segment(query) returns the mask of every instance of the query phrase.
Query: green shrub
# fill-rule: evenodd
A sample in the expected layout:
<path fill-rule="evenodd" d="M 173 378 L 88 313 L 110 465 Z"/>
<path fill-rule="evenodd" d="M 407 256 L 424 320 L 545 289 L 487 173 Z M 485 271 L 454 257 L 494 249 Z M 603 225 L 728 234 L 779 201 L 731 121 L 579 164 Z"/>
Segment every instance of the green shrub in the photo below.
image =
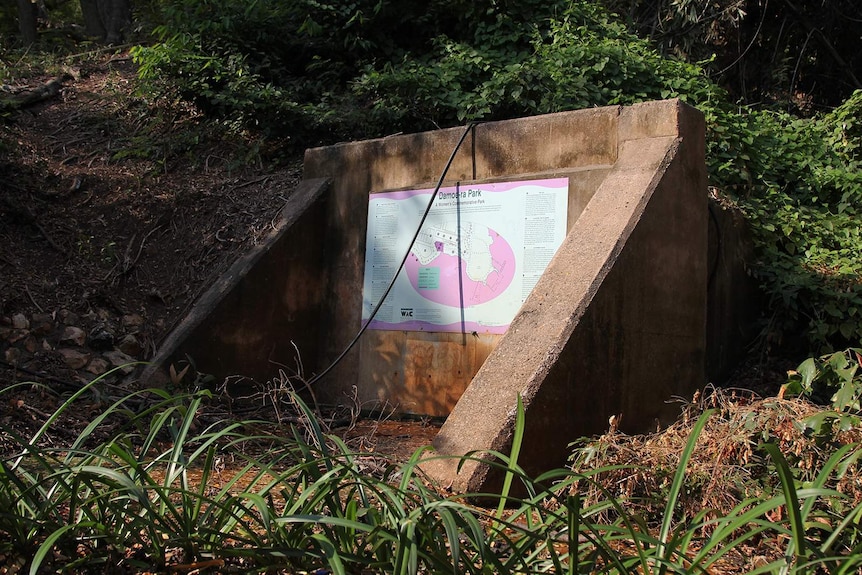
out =
<path fill-rule="evenodd" d="M 862 177 L 857 156 L 860 140 L 856 125 L 862 96 L 858 92 L 847 103 L 830 114 L 807 119 L 797 119 L 785 113 L 752 110 L 742 114 L 726 110 L 713 112 L 709 122 L 709 143 L 707 159 L 711 182 L 734 200 L 744 211 L 752 227 L 757 256 L 754 272 L 770 298 L 771 328 L 781 341 L 801 336 L 802 342 L 813 351 L 840 348 L 862 341 L 862 323 L 859 319 L 862 308 L 862 260 L 858 256 L 862 247 L 862 230 L 856 222 L 862 199 Z"/>
<path fill-rule="evenodd" d="M 710 185 L 745 212 L 752 227 L 757 259 L 751 271 L 769 296 L 766 324 L 771 342 L 795 342 L 811 350 L 842 348 L 862 341 L 861 227 L 854 225 L 861 199 L 862 95 L 856 94 L 832 113 L 802 120 L 784 112 L 737 107 L 696 65 L 664 57 L 597 4 L 586 0 L 510 3 L 495 1 L 436 0 L 428 4 L 415 2 L 361 1 L 333 4 L 318 1 L 258 2 L 239 0 L 218 3 L 182 0 L 168 4 L 156 45 L 134 49 L 141 75 L 153 85 L 191 100 L 232 126 L 255 128 L 273 137 L 289 137 L 300 147 L 333 141 L 450 126 L 469 120 L 492 120 L 597 106 L 678 97 L 703 110 L 707 121 L 707 157 Z"/>
<path fill-rule="evenodd" d="M 814 430 L 821 436 L 829 436 L 838 431 L 848 431 L 862 424 L 862 375 L 859 371 L 862 360 L 862 350 L 851 348 L 846 350 L 807 359 L 800 364 L 795 371 L 790 372 L 787 383 L 782 387 L 782 393 L 788 396 L 803 396 L 831 408 L 805 419 L 807 427 Z"/>
<path fill-rule="evenodd" d="M 628 104 L 644 100 L 677 97 L 692 101 L 705 101 L 721 95 L 721 91 L 703 77 L 697 67 L 663 58 L 644 41 L 635 37 L 594 3 L 572 2 L 558 8 L 557 13 L 544 19 L 535 18 L 529 26 L 518 26 L 510 14 L 502 10 L 494 13 L 496 26 L 477 27 L 473 36 L 467 39 L 454 39 L 448 36 L 439 36 L 430 51 L 380 68 L 369 66 L 355 86 L 359 94 L 372 100 L 376 109 L 401 123 L 418 127 L 449 125 L 466 120 L 489 120 L 615 104 Z"/>
<path fill-rule="evenodd" d="M 230 0 L 224 2 L 181 0 L 165 4 L 154 32 L 156 44 L 136 47 L 132 53 L 150 90 L 177 92 L 183 97 L 193 101 L 214 116 L 246 127 L 251 126 L 273 137 L 289 137 L 302 143 L 328 141 L 370 132 L 365 111 L 348 88 L 358 69 L 370 61 L 396 59 L 410 48 L 424 49 L 424 44 L 446 22 L 449 7 L 460 2 L 440 0 L 434 2 L 369 0 L 334 2 L 312 0 L 264 1 Z"/>

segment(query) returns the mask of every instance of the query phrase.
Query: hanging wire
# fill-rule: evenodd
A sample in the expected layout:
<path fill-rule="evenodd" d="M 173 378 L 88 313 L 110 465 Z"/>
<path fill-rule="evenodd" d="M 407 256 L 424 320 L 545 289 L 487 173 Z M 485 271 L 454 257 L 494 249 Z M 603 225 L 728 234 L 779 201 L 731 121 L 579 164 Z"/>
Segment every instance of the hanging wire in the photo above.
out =
<path fill-rule="evenodd" d="M 328 374 L 347 354 L 354 347 L 371 323 L 394 286 L 398 276 L 403 268 L 429 214 L 442 184 L 452 164 L 457 153 L 468 135 L 478 123 L 473 121 L 467 125 L 452 152 L 441 174 L 418 225 L 411 241 L 401 261 L 385 291 L 372 310 L 370 315 L 357 333 L 341 353 L 322 371 L 310 379 L 307 384 L 311 386 Z"/>

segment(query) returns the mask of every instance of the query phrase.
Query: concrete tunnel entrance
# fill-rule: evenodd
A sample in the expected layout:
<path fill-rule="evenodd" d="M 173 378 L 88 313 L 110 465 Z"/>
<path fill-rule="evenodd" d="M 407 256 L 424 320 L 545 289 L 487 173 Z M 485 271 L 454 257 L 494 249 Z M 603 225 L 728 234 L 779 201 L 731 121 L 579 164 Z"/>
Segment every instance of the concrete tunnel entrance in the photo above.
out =
<path fill-rule="evenodd" d="M 356 397 L 366 408 L 387 404 L 402 412 L 448 417 L 433 444 L 442 455 L 490 449 L 506 452 L 511 443 L 517 397 L 523 398 L 526 415 L 525 449 L 519 462 L 533 474 L 564 463 L 570 441 L 606 429 L 609 416 L 622 414 L 622 429 L 636 432 L 673 419 L 678 410 L 666 400 L 689 395 L 731 363 L 744 319 L 728 302 L 729 287 L 745 276 L 743 261 L 724 261 L 717 275 L 710 268 L 703 116 L 677 99 L 622 107 L 607 107 L 476 125 L 454 157 L 440 193 L 456 223 L 441 223 L 414 253 L 399 294 L 352 349 L 315 387 L 318 401 L 335 405 Z M 293 365 L 297 349 L 308 377 L 324 369 L 354 337 L 401 246 L 392 230 L 416 212 L 411 202 L 428 197 L 464 128 L 455 128 L 306 150 L 303 180 L 287 200 L 282 223 L 266 243 L 239 260 L 203 297 L 163 345 L 142 378 L 158 383 L 172 364 L 191 356 L 198 370 L 222 378 L 239 373 L 262 381 L 276 376 L 280 364 Z M 439 460 L 428 464 L 427 472 L 460 490 L 492 490 L 497 480 L 486 465 L 468 464 L 457 474 L 454 463 Z M 499 290 L 464 302 L 464 282 L 496 286 Z M 441 292 L 458 280 L 459 302 Z M 508 293 L 505 306 L 481 306 Z M 465 201 L 482 197 L 483 206 Z"/>

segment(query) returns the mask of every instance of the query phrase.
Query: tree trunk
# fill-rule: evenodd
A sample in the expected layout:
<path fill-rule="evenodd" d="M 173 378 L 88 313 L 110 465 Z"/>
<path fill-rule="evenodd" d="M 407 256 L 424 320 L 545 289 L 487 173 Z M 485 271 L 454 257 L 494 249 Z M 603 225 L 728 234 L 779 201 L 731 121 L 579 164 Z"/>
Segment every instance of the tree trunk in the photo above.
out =
<path fill-rule="evenodd" d="M 99 4 L 104 4 L 106 9 L 101 12 L 105 15 L 103 20 L 107 33 L 106 38 L 107 44 L 121 44 L 125 31 L 131 23 L 131 9 L 130 0 L 99 0 Z"/>
<path fill-rule="evenodd" d="M 130 0 L 110 0 L 111 4 L 111 18 L 108 24 L 108 44 L 118 44 L 122 42 L 127 29 L 132 23 L 132 6 Z"/>
<path fill-rule="evenodd" d="M 80 0 L 81 7 L 85 22 L 85 27 L 87 34 L 104 40 L 109 44 L 118 44 L 122 41 L 124 32 L 131 22 L 131 9 L 130 0 Z"/>
<path fill-rule="evenodd" d="M 88 36 L 95 37 L 101 40 L 105 38 L 106 32 L 99 9 L 99 0 L 80 0 L 80 4 L 85 26 L 85 32 Z"/>
<path fill-rule="evenodd" d="M 27 46 L 31 45 L 36 42 L 37 36 L 37 4 L 28 0 L 18 0 L 19 16 L 19 28 L 23 43 Z"/>

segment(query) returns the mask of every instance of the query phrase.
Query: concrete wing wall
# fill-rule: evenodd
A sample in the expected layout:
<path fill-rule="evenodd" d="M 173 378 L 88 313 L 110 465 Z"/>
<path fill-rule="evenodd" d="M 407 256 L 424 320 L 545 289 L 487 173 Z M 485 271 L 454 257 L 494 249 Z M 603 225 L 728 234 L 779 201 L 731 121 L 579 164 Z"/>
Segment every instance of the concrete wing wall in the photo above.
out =
<path fill-rule="evenodd" d="M 471 451 L 494 450 L 506 453 L 511 447 L 518 395 L 526 409 L 526 429 L 520 464 L 533 475 L 564 463 L 570 442 L 581 436 L 606 431 L 611 415 L 620 418 L 622 429 L 642 431 L 677 416 L 679 408 L 667 402 L 673 397 L 687 397 L 704 383 L 706 304 L 707 207 L 702 115 L 678 102 L 663 102 L 625 108 L 620 119 L 619 157 L 611 171 L 576 222 L 555 257 L 509 329 L 458 402 L 433 443 L 440 454 L 459 456 Z M 487 465 L 469 462 L 456 474 L 456 460 L 436 458 L 423 465 L 428 473 L 459 491 L 492 492 L 500 488 L 501 475 Z"/>
<path fill-rule="evenodd" d="M 333 182 L 328 205 L 325 257 L 325 307 L 321 319 L 320 368 L 339 355 L 360 328 L 368 201 L 372 193 L 396 189 L 434 187 L 464 127 L 433 132 L 399 136 L 307 150 L 303 172 L 305 178 L 330 178 Z M 569 227 L 575 221 L 617 158 L 620 107 L 610 107 L 481 124 L 472 129 L 455 158 L 444 183 L 505 180 L 565 176 L 569 177 Z M 358 401 L 366 408 L 388 405 L 400 411 L 440 416 L 447 415 L 501 337 L 496 335 L 469 336 L 464 334 L 386 331 L 367 331 L 358 344 L 317 387 L 320 402 L 339 403 Z"/>
<path fill-rule="evenodd" d="M 324 193 L 330 183 L 325 180 L 305 180 L 290 195 L 273 232 L 259 245 L 245 254 L 214 282 L 162 344 L 157 354 L 139 377 L 148 385 L 159 385 L 168 381 L 171 366 L 180 373 L 190 359 L 196 369 L 221 381 L 230 376 L 241 376 L 264 382 L 276 376 L 283 365 L 290 373 L 295 367 L 297 348 L 304 357 L 316 357 L 318 341 L 317 327 L 323 293 L 320 283 L 324 233 L 322 224 L 325 206 Z"/>

